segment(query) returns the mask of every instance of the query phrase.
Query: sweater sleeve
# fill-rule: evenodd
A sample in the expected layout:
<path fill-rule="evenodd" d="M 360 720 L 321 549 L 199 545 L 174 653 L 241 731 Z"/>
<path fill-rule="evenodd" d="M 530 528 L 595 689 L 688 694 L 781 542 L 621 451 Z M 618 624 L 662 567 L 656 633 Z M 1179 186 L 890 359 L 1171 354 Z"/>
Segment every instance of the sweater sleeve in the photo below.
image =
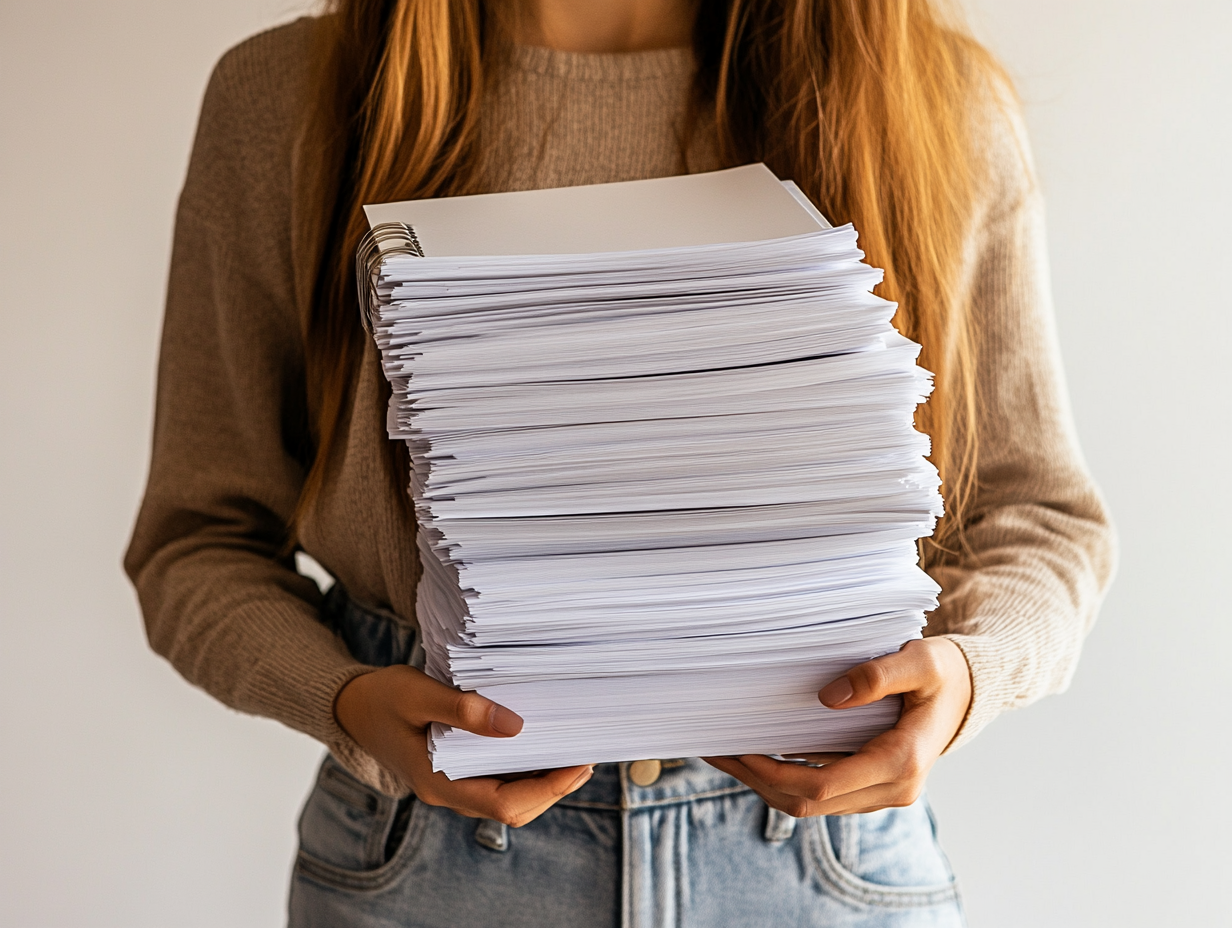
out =
<path fill-rule="evenodd" d="M 286 159 L 254 157 L 273 144 L 289 114 L 267 109 L 280 95 L 264 43 L 288 39 L 265 34 L 228 53 L 210 79 L 177 218 L 160 353 L 151 466 L 146 490 L 124 565 L 137 590 L 151 646 L 191 682 L 237 710 L 276 719 L 323 742 L 348 767 L 379 789 L 401 791 L 336 723 L 332 705 L 343 684 L 369 669 L 353 659 L 339 638 L 319 620 L 320 594 L 281 552 L 304 475 L 304 369 L 302 335 L 289 282 Z"/>
<path fill-rule="evenodd" d="M 928 568 L 942 588 L 939 608 L 931 615 L 926 634 L 947 636 L 959 646 L 968 661 L 974 691 L 969 712 L 948 750 L 968 741 L 1003 710 L 1018 707 L 1066 688 L 1115 566 L 1115 537 L 1105 506 L 1088 472 L 1077 443 L 1065 389 L 1051 301 L 1042 205 L 1033 179 L 1020 120 L 1012 113 L 1007 127 L 1003 109 L 997 146 L 1000 177 L 997 200 L 988 210 L 972 254 L 971 298 L 976 329 L 978 446 L 977 489 L 967 522 L 965 551 Z"/>

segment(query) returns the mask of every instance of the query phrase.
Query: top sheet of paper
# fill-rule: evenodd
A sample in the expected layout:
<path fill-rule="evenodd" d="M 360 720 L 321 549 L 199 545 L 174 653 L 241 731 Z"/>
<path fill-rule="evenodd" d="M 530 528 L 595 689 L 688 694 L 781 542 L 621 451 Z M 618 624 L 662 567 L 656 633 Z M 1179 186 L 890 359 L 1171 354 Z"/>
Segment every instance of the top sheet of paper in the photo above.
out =
<path fill-rule="evenodd" d="M 427 257 L 546 254 L 576 254 L 680 247 L 774 239 L 813 232 L 827 227 L 762 163 L 720 171 L 628 182 L 408 201 L 364 206 L 370 224 L 399 221 L 412 226 Z"/>

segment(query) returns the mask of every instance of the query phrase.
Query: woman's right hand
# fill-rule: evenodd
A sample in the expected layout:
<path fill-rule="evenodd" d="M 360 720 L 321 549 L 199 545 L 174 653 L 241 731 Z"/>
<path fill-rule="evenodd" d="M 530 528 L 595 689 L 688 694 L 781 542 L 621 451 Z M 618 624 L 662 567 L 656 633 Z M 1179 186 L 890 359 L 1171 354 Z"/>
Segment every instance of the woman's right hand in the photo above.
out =
<path fill-rule="evenodd" d="M 490 776 L 450 780 L 442 772 L 433 773 L 427 747 L 427 728 L 435 721 L 488 737 L 512 737 L 522 730 L 523 720 L 513 712 L 473 692 L 464 692 L 448 686 L 407 665 L 395 665 L 355 677 L 341 689 L 335 703 L 335 715 L 341 727 L 381 764 L 398 774 L 412 789 L 418 800 L 472 817 L 493 819 L 515 828 L 527 824 L 565 796 L 581 787 L 593 774 L 593 766 L 568 767 L 508 781 Z"/>

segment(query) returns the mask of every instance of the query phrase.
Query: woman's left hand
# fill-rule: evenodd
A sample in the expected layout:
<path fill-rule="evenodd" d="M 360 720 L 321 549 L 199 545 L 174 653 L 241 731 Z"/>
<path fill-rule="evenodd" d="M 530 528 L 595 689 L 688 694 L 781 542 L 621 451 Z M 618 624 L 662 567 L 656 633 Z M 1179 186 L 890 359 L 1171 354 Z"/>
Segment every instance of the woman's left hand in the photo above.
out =
<path fill-rule="evenodd" d="M 796 817 L 858 813 L 911 804 L 920 794 L 930 768 L 952 739 L 966 715 L 971 697 L 970 672 L 964 655 L 952 641 L 941 637 L 909 641 L 900 651 L 859 665 L 821 689 L 818 697 L 825 706 L 840 710 L 868 704 L 890 695 L 903 694 L 903 711 L 895 727 L 871 740 L 855 754 L 848 756 L 801 755 L 815 761 L 830 761 L 823 766 L 812 767 L 778 761 L 764 755 L 704 758 L 712 765 L 750 786 L 771 806 Z"/>

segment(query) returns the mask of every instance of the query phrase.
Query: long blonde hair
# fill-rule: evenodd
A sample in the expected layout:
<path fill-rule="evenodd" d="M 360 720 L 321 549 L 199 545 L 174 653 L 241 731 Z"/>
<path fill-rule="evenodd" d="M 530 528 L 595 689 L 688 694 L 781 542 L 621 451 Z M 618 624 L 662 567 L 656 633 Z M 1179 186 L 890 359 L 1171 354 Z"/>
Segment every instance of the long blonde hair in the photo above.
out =
<path fill-rule="evenodd" d="M 832 221 L 854 223 L 869 261 L 886 272 L 878 293 L 898 303 L 896 327 L 923 346 L 921 363 L 936 374 L 936 390 L 917 422 L 933 439 L 932 459 L 942 474 L 948 511 L 933 539 L 935 553 L 958 541 L 973 494 L 979 437 L 976 425 L 974 321 L 957 279 L 977 186 L 970 100 L 1001 73 L 989 54 L 928 0 L 702 0 L 694 30 L 696 74 L 688 124 L 710 126 L 725 164 L 763 160 L 781 177 L 794 179 Z M 463 193 L 475 188 L 479 161 L 478 114 L 487 75 L 508 38 L 506 22 L 494 5 L 478 0 L 333 0 L 319 27 L 321 71 L 306 127 L 320 155 L 303 180 L 298 244 L 315 273 L 307 314 L 309 417 L 316 450 L 295 518 L 300 518 L 323 489 L 339 446 L 357 377 L 380 375 L 362 370 L 363 338 L 356 307 L 351 256 L 366 227 L 363 203 Z M 391 443 L 390 477 L 405 498 L 401 443 Z"/>

